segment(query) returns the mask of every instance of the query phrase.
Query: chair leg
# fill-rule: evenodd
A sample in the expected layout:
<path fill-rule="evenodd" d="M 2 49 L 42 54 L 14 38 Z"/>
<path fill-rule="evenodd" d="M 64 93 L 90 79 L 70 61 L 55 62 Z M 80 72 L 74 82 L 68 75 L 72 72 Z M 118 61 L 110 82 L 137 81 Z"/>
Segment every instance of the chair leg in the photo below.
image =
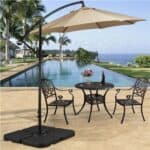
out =
<path fill-rule="evenodd" d="M 48 112 L 48 106 L 46 106 L 46 112 L 44 121 L 45 123 L 47 118 Z"/>
<path fill-rule="evenodd" d="M 111 119 L 112 117 L 112 116 L 108 110 L 106 105 L 104 101 L 104 107 L 106 111 L 110 117 Z"/>
<path fill-rule="evenodd" d="M 90 107 L 90 112 L 88 122 L 90 122 L 92 113 L 93 105 L 92 103 Z"/>
<path fill-rule="evenodd" d="M 100 108 L 98 102 L 96 102 L 98 111 L 100 111 Z"/>
<path fill-rule="evenodd" d="M 143 105 L 141 105 L 141 114 L 144 122 L 145 121 L 146 121 L 144 116 L 143 109 Z"/>
<path fill-rule="evenodd" d="M 123 108 L 123 113 L 121 121 L 121 124 L 123 124 L 125 116 L 125 111 L 126 109 L 124 105 Z"/>
<path fill-rule="evenodd" d="M 132 104 L 132 109 L 133 113 L 135 113 L 134 106 Z"/>
<path fill-rule="evenodd" d="M 115 103 L 114 109 L 112 114 L 114 115 L 116 110 L 117 104 L 116 100 Z"/>
<path fill-rule="evenodd" d="M 56 115 L 57 109 L 57 105 L 55 108 L 54 115 Z"/>
<path fill-rule="evenodd" d="M 76 112 L 74 102 L 72 103 L 74 114 L 75 116 L 76 114 Z"/>
<path fill-rule="evenodd" d="M 64 105 L 64 116 L 67 126 L 69 124 L 67 118 L 66 111 L 66 107 Z"/>
<path fill-rule="evenodd" d="M 83 105 L 82 106 L 78 112 L 75 114 L 77 115 L 81 112 L 84 107 L 86 102 L 84 101 Z"/>

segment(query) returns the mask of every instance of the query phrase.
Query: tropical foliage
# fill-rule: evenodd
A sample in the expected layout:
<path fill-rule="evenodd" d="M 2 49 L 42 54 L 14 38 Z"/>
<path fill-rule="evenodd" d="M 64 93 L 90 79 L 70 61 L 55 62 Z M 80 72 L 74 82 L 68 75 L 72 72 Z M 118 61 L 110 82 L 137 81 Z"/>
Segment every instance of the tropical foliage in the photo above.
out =
<path fill-rule="evenodd" d="M 32 26 L 40 19 L 42 15 L 41 13 L 45 11 L 45 7 L 41 4 L 41 0 L 1 0 L 0 3 L 0 37 L 6 40 L 5 45 L 5 60 L 8 61 L 9 61 L 9 49 L 10 45 L 9 44 L 10 38 L 22 39 L 21 38 L 22 36 L 28 32 L 31 27 Z M 37 53 L 37 46 L 38 42 L 37 41 L 37 37 L 29 36 L 27 37 L 26 37 L 25 41 L 32 44 L 35 49 L 34 53 Z M 43 41 L 44 42 L 48 43 L 50 40 L 55 42 L 56 40 L 54 36 L 48 35 L 44 37 L 42 37 Z M 27 49 L 24 45 L 24 48 L 22 49 Z"/>
<path fill-rule="evenodd" d="M 0 42 L 0 51 L 4 51 L 6 42 L 5 41 L 1 39 Z"/>
<path fill-rule="evenodd" d="M 135 62 L 140 66 L 146 67 L 150 67 L 150 55 L 148 56 L 149 55 L 145 56 L 140 56 L 136 57 Z"/>
<path fill-rule="evenodd" d="M 92 52 L 90 52 L 84 49 L 84 48 L 80 48 L 76 51 L 75 56 L 75 57 L 79 64 L 87 64 L 91 63 L 92 60 L 95 59 L 96 55 L 96 53 Z"/>
<path fill-rule="evenodd" d="M 28 40 L 28 41 L 33 49 L 31 49 L 32 53 L 37 55 L 38 57 L 38 51 L 39 39 L 38 35 L 31 35 Z M 50 34 L 49 35 L 43 36 L 42 37 L 42 43 L 46 43 L 48 45 L 51 40 L 53 42 L 56 43 L 56 39 L 55 36 L 54 36 Z"/>
<path fill-rule="evenodd" d="M 9 43 L 10 37 L 11 35 L 10 30 L 14 23 L 14 19 L 13 16 L 16 10 L 15 7 L 16 1 L 4 0 L 2 0 L 0 3 L 1 3 L 0 8 L 0 28 L 1 38 L 2 38 L 6 39 L 5 50 L 5 58 L 7 62 L 9 59 Z"/>
<path fill-rule="evenodd" d="M 4 52 L 5 50 L 6 40 L 2 39 L 0 39 L 0 52 Z M 14 49 L 19 48 L 17 46 L 10 41 L 9 42 L 9 46 L 11 50 Z"/>
<path fill-rule="evenodd" d="M 62 47 L 69 44 L 70 42 L 71 44 L 71 41 L 64 33 L 61 37 L 61 34 L 58 40 L 60 53 L 60 59 L 63 59 L 63 52 Z"/>

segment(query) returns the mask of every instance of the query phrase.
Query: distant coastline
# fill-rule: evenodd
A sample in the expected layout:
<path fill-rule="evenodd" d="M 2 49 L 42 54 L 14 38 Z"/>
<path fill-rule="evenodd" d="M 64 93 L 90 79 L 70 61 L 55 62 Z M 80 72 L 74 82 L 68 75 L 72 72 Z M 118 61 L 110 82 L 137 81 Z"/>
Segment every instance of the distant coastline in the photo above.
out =
<path fill-rule="evenodd" d="M 98 57 L 100 61 L 113 63 L 118 64 L 125 65 L 132 64 L 136 63 L 134 61 L 137 56 L 142 55 L 150 55 L 150 53 L 146 53 L 148 54 L 144 53 L 145 54 L 140 53 L 135 53 L 123 54 L 115 53 L 117 54 L 111 53 L 113 54 L 107 53 L 102 53 L 101 55 L 100 53 Z"/>

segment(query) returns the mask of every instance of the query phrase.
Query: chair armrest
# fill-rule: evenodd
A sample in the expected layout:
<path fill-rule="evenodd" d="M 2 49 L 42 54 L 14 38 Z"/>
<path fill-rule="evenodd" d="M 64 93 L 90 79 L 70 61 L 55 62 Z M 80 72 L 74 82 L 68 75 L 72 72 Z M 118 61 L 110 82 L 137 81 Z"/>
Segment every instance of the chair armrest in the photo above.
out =
<path fill-rule="evenodd" d="M 70 89 L 60 89 L 55 87 L 56 90 L 61 91 L 68 91 Z"/>
<path fill-rule="evenodd" d="M 132 95 L 127 95 L 126 98 L 128 99 L 132 99 Z"/>
<path fill-rule="evenodd" d="M 117 92 L 124 91 L 132 90 L 133 88 L 132 86 L 131 88 L 125 89 L 116 89 Z"/>
<path fill-rule="evenodd" d="M 117 95 L 122 91 L 129 91 L 133 89 L 133 87 L 126 89 L 116 89 L 116 93 L 115 96 L 117 99 Z"/>
<path fill-rule="evenodd" d="M 71 89 L 60 89 L 55 87 L 56 90 L 60 91 L 64 91 L 73 92 L 73 90 Z"/>
<path fill-rule="evenodd" d="M 72 96 L 72 100 L 74 100 L 73 91 L 72 89 L 64 89 L 54 88 L 58 91 L 67 92 Z"/>

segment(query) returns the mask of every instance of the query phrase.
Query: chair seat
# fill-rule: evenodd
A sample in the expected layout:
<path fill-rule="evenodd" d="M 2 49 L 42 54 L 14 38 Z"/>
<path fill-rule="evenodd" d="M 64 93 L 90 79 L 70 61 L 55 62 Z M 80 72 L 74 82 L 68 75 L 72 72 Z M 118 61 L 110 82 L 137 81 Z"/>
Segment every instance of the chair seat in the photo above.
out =
<path fill-rule="evenodd" d="M 133 99 L 134 100 L 130 99 L 117 99 L 117 103 L 121 105 L 126 106 L 137 105 L 141 105 L 141 103 Z"/>
<path fill-rule="evenodd" d="M 99 95 L 93 94 L 87 94 L 85 97 L 87 102 L 90 104 L 100 104 L 104 103 L 104 99 L 105 100 L 104 96 L 97 94 Z"/>
<path fill-rule="evenodd" d="M 71 100 L 56 100 L 47 105 L 52 106 L 67 106 L 71 104 L 72 103 L 74 102 Z"/>

